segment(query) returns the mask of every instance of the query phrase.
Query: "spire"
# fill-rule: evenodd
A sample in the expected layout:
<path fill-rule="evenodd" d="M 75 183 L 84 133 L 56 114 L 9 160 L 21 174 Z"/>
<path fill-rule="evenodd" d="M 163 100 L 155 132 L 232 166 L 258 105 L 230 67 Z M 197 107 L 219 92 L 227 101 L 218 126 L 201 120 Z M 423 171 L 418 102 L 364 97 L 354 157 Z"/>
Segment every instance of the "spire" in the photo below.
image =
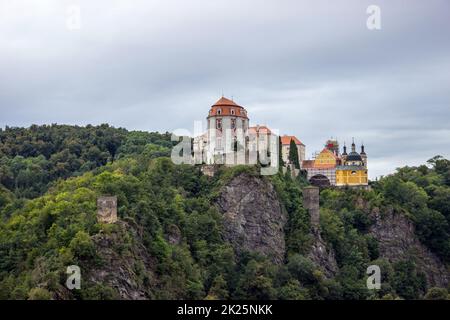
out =
<path fill-rule="evenodd" d="M 344 143 L 343 150 L 343 154 L 341 155 L 347 155 L 347 148 L 345 142 Z"/>
<path fill-rule="evenodd" d="M 364 145 L 362 142 L 361 149 L 361 154 L 365 154 L 365 150 Z"/>
<path fill-rule="evenodd" d="M 356 148 L 355 150 L 356 147 L 354 142 L 354 138 L 352 136 L 352 147 L 351 145 L 352 149 L 352 152 L 356 152 Z"/>

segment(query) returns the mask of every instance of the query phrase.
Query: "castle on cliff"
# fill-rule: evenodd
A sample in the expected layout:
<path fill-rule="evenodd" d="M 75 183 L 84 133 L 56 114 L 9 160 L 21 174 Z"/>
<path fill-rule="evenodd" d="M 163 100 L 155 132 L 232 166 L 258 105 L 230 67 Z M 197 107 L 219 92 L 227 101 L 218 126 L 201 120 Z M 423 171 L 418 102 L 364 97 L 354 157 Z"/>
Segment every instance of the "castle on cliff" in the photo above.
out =
<path fill-rule="evenodd" d="M 361 153 L 356 152 L 356 144 L 352 140 L 351 151 L 347 154 L 347 146 L 344 143 L 342 155 L 340 152 L 338 140 L 328 140 L 325 145 L 324 149 L 313 159 L 303 161 L 302 167 L 307 173 L 307 178 L 313 185 L 320 186 L 326 186 L 330 185 L 337 186 L 368 186 L 368 180 L 367 155 L 365 152 L 364 145 L 361 145 Z"/>
<path fill-rule="evenodd" d="M 280 136 L 268 127 L 264 125 L 250 126 L 247 110 L 232 100 L 222 96 L 218 101 L 211 106 L 207 118 L 207 132 L 193 138 L 193 146 L 194 160 L 195 164 L 214 165 L 259 164 L 268 165 L 275 160 L 278 165 L 278 159 L 270 155 L 281 153 L 281 158 L 285 167 L 289 168 L 294 175 L 298 175 L 302 171 L 306 174 L 307 178 L 313 185 L 324 186 L 364 186 L 368 184 L 367 165 L 367 157 L 362 144 L 360 153 L 356 152 L 355 145 L 353 141 L 351 151 L 348 155 L 345 144 L 342 155 L 339 150 L 339 143 L 335 140 L 329 140 L 322 151 L 312 160 L 305 160 L 305 152 L 306 146 L 297 137 L 290 135 Z M 296 155 L 297 159 L 292 159 L 292 154 Z M 291 152 L 294 145 L 297 150 Z"/>

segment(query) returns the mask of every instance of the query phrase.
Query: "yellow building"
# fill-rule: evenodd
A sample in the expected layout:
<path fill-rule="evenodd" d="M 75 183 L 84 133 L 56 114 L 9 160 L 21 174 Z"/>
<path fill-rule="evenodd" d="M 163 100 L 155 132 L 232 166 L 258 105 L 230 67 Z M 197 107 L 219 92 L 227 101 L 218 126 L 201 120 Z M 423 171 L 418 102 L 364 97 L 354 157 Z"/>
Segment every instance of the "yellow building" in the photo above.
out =
<path fill-rule="evenodd" d="M 335 167 L 337 164 L 337 158 L 335 154 L 329 150 L 330 149 L 324 148 L 314 160 L 314 167 L 317 168 L 326 168 Z"/>
<path fill-rule="evenodd" d="M 348 155 L 345 144 L 341 155 L 339 152 L 339 146 L 336 140 L 328 140 L 324 149 L 318 154 L 314 160 L 304 160 L 301 168 L 307 171 L 307 178 L 310 183 L 317 186 L 359 186 L 363 187 L 368 185 L 367 156 L 364 150 L 364 146 L 361 146 L 361 153 L 356 152 L 354 141 L 352 144 L 352 150 Z"/>
<path fill-rule="evenodd" d="M 368 185 L 368 178 L 367 169 L 361 167 L 355 166 L 337 166 L 336 171 L 336 186 L 343 186 L 347 185 L 351 186 L 362 185 Z"/>
<path fill-rule="evenodd" d="M 352 151 L 347 155 L 346 151 L 346 147 L 344 145 L 344 151 L 342 155 L 342 160 L 343 164 L 336 166 L 336 186 L 355 186 L 368 185 L 367 157 L 364 151 L 364 146 L 361 147 L 361 155 L 355 151 L 355 145 L 353 141 L 352 146 Z"/>
<path fill-rule="evenodd" d="M 314 160 L 309 160 L 303 161 L 303 164 L 302 168 L 307 171 L 307 178 L 313 185 L 324 186 L 336 185 L 336 167 L 339 163 L 340 160 L 337 155 L 330 150 L 325 147 L 317 156 Z"/>

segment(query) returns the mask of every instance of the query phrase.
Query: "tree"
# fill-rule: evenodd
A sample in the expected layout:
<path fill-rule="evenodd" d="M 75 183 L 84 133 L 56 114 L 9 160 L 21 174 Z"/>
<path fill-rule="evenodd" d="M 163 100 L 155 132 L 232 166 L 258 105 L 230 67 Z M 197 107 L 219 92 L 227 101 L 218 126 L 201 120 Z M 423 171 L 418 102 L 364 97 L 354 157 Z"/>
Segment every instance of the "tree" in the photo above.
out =
<path fill-rule="evenodd" d="M 82 231 L 78 231 L 77 233 L 70 243 L 70 248 L 78 257 L 83 258 L 89 258 L 94 256 L 95 252 L 94 244 L 93 243 L 90 237 L 86 232 Z"/>
<path fill-rule="evenodd" d="M 237 297 L 241 299 L 264 300 L 273 299 L 276 293 L 273 287 L 273 282 L 270 271 L 267 265 L 264 261 L 258 261 L 251 259 L 245 266 L 243 273 L 239 280 L 237 287 Z"/>
<path fill-rule="evenodd" d="M 298 153 L 298 149 L 296 144 L 294 140 L 292 139 L 291 138 L 290 144 L 289 157 L 289 161 L 294 164 L 296 169 L 300 169 L 299 157 Z"/>
<path fill-rule="evenodd" d="M 305 300 L 309 298 L 308 292 L 307 289 L 301 287 L 301 285 L 299 281 L 295 279 L 291 279 L 283 286 L 278 289 L 278 298 L 282 300 Z"/>
<path fill-rule="evenodd" d="M 47 290 L 46 289 L 37 287 L 38 288 L 33 288 L 29 291 L 28 295 L 28 299 L 31 300 L 49 300 L 52 298 L 51 293 Z"/>
<path fill-rule="evenodd" d="M 279 167 L 281 171 L 281 168 L 285 166 L 284 159 L 283 161 L 282 148 L 282 142 L 281 137 L 278 137 L 279 141 L 278 149 L 279 163 Z"/>
<path fill-rule="evenodd" d="M 222 275 L 218 275 L 214 280 L 212 285 L 206 298 L 208 300 L 224 300 L 228 299 L 229 293 L 227 288 L 227 284 L 225 280 Z"/>
<path fill-rule="evenodd" d="M 447 289 L 443 288 L 433 287 L 429 289 L 424 297 L 425 300 L 449 300 L 450 298 Z"/>
<path fill-rule="evenodd" d="M 426 280 L 423 274 L 417 273 L 415 264 L 410 261 L 399 261 L 394 266 L 395 273 L 393 286 L 397 294 L 406 299 L 417 299 L 424 290 L 426 285 Z"/>

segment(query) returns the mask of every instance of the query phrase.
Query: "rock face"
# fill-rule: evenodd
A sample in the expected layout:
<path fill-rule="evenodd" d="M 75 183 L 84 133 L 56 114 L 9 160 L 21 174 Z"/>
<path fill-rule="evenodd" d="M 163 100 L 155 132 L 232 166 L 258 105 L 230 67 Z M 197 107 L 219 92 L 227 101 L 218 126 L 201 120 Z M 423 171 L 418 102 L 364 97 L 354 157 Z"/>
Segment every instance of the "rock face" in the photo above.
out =
<path fill-rule="evenodd" d="M 136 228 L 130 226 L 124 222 L 120 221 L 116 223 L 118 230 L 110 234 L 99 233 L 92 238 L 97 252 L 102 263 L 98 266 L 90 269 L 88 277 L 89 281 L 109 286 L 113 288 L 119 293 L 120 299 L 140 300 L 152 298 L 149 289 L 154 285 L 155 277 L 153 271 L 154 262 L 144 246 Z M 131 235 L 131 239 L 127 238 Z M 124 244 L 127 248 L 123 248 Z"/>
<path fill-rule="evenodd" d="M 309 211 L 313 242 L 310 250 L 308 253 L 307 257 L 317 265 L 324 273 L 326 277 L 331 278 L 338 272 L 338 268 L 333 249 L 327 247 L 325 242 L 322 238 L 320 232 L 319 215 L 320 217 L 319 208 L 319 197 L 320 191 L 318 187 L 305 187 L 303 190 L 303 205 Z"/>
<path fill-rule="evenodd" d="M 415 230 L 413 223 L 406 217 L 402 214 L 397 213 L 393 210 L 389 209 L 381 214 L 378 208 L 374 208 L 371 214 L 375 222 L 370 229 L 370 233 L 377 239 L 379 244 L 380 256 L 392 262 L 414 259 L 418 270 L 426 275 L 427 281 L 430 286 L 447 287 L 450 278 L 449 274 L 442 262 L 419 241 L 414 232 Z"/>
<path fill-rule="evenodd" d="M 275 263 L 279 264 L 283 262 L 285 253 L 284 227 L 287 219 L 273 186 L 264 179 L 246 174 L 242 174 L 233 178 L 222 190 L 217 202 L 219 209 L 223 215 L 225 235 L 225 239 L 231 243 L 237 252 L 246 251 L 255 251 L 270 258 Z"/>
<path fill-rule="evenodd" d="M 328 247 L 325 242 L 322 238 L 318 230 L 313 230 L 313 242 L 310 250 L 307 256 L 310 260 L 314 262 L 323 272 L 326 277 L 330 278 L 334 277 L 337 273 L 339 269 L 336 261 L 333 249 Z"/>

